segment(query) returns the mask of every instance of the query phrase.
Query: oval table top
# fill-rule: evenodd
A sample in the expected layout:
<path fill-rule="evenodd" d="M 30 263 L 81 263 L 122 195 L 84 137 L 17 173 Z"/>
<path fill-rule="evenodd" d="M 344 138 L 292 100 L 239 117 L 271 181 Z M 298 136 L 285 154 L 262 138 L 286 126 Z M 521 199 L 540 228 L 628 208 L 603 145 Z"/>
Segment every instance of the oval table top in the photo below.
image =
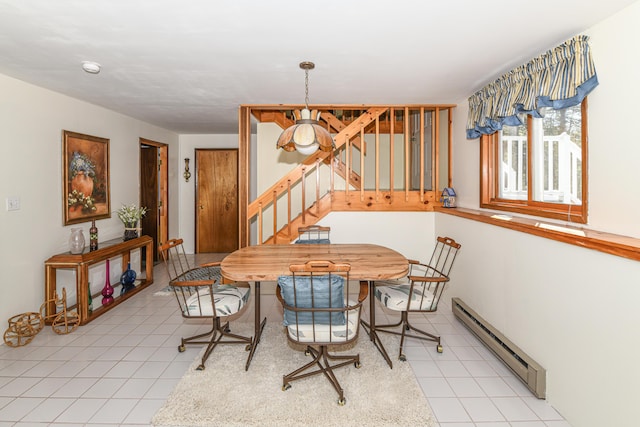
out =
<path fill-rule="evenodd" d="M 264 245 L 248 246 L 235 251 L 226 257 L 221 263 L 221 274 L 227 279 L 233 281 L 276 281 L 279 275 L 290 275 L 289 266 L 293 264 L 302 264 L 312 260 L 332 261 L 336 263 L 347 263 L 351 265 L 350 278 L 354 280 L 376 280 L 402 278 L 408 274 L 408 261 L 404 256 L 394 250 L 383 246 L 372 244 L 278 244 L 274 245 Z"/>

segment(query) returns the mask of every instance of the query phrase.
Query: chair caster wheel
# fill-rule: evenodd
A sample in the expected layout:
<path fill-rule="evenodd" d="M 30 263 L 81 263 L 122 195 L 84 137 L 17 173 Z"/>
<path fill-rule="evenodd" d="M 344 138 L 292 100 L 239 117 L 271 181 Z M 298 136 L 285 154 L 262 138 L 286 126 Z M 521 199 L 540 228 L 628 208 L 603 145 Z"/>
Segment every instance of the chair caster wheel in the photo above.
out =
<path fill-rule="evenodd" d="M 339 406 L 344 406 L 346 403 L 346 398 L 342 397 L 344 398 L 339 399 L 337 402 Z"/>
<path fill-rule="evenodd" d="M 290 384 L 286 384 L 282 386 L 282 391 L 285 391 L 290 389 L 291 387 L 291 385 Z"/>
<path fill-rule="evenodd" d="M 231 331 L 230 327 L 226 327 L 224 330 L 225 333 L 230 333 Z"/>
<path fill-rule="evenodd" d="M 402 354 L 400 354 L 398 359 L 401 361 L 405 362 L 407 360 L 406 355 Z"/>
<path fill-rule="evenodd" d="M 362 364 L 358 361 L 354 363 L 354 366 L 356 369 L 360 369 L 362 365 L 360 365 Z"/>
<path fill-rule="evenodd" d="M 251 344 L 247 344 L 245 347 L 245 351 L 250 351 L 252 347 L 252 345 Z"/>
<path fill-rule="evenodd" d="M 312 353 L 308 350 L 305 350 L 304 354 L 306 355 L 304 356 L 308 356 Z"/>
<path fill-rule="evenodd" d="M 437 345 L 437 352 L 439 353 L 443 353 L 443 349 L 442 345 Z"/>
<path fill-rule="evenodd" d="M 199 365 L 196 369 L 196 370 L 201 371 L 205 370 L 205 368 L 204 364 Z"/>
<path fill-rule="evenodd" d="M 180 352 L 184 352 L 186 349 L 185 345 L 179 345 L 178 347 L 178 351 Z"/>

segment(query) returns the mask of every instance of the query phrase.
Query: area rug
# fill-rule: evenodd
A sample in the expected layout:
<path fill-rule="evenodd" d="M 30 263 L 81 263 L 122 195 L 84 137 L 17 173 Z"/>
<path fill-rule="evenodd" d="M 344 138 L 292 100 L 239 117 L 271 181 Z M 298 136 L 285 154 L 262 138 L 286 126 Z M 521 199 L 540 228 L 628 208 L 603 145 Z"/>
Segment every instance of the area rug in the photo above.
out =
<path fill-rule="evenodd" d="M 336 370 L 336 375 L 345 391 L 346 405 L 339 407 L 337 393 L 325 377 L 320 375 L 292 382 L 290 390 L 282 391 L 282 376 L 309 361 L 308 356 L 288 345 L 282 327 L 273 321 L 266 325 L 256 353 L 248 371 L 244 370 L 247 353 L 241 345 L 227 345 L 216 348 L 208 360 L 204 371 L 196 371 L 200 358 L 196 359 L 152 420 L 154 426 L 333 426 L 337 427 L 356 426 L 360 427 L 423 426 L 430 427 L 435 425 L 432 413 L 408 362 L 396 361 L 392 370 L 388 366 L 362 329 L 357 344 L 345 354 L 360 353 L 361 368 L 357 369 L 351 365 Z M 384 333 L 383 344 L 394 353 L 399 343 L 397 337 Z M 251 335 L 252 325 L 237 324 L 234 332 Z"/>
<path fill-rule="evenodd" d="M 170 286 L 166 286 L 166 287 L 154 293 L 154 296 L 166 296 L 173 295 L 174 293 L 174 292 Z"/>

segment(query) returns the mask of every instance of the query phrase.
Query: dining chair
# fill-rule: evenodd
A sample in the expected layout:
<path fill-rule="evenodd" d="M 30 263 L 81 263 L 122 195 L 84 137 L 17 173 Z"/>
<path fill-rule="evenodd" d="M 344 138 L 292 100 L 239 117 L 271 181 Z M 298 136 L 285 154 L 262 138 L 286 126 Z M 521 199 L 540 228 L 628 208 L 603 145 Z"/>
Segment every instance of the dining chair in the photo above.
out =
<path fill-rule="evenodd" d="M 374 325 L 374 331 L 401 335 L 398 357 L 400 361 L 406 361 L 406 356 L 403 351 L 404 343 L 407 337 L 437 342 L 437 352 L 442 353 L 441 337 L 422 330 L 411 324 L 409 320 L 409 313 L 418 312 L 422 313 L 435 312 L 444 291 L 446 283 L 450 281 L 450 273 L 461 245 L 451 238 L 447 237 L 437 237 L 436 245 L 428 263 L 423 263 L 413 260 L 409 260 L 409 272 L 406 278 L 398 280 L 389 280 L 375 281 L 375 297 L 382 305 L 388 309 L 400 312 L 400 318 L 398 322 L 390 324 Z M 362 320 L 364 330 L 370 333 L 370 324 Z"/>
<path fill-rule="evenodd" d="M 313 225 L 308 226 L 300 227 L 299 226 L 298 231 L 299 238 L 294 242 L 297 244 L 330 244 L 330 227 L 325 226 Z"/>
<path fill-rule="evenodd" d="M 170 279 L 169 286 L 175 295 L 182 317 L 190 319 L 211 318 L 212 326 L 208 332 L 181 339 L 181 343 L 178 347 L 179 352 L 184 352 L 188 344 L 207 344 L 197 370 L 204 370 L 207 359 L 218 344 L 245 344 L 245 351 L 251 350 L 252 338 L 231 333 L 229 319 L 223 325 L 222 320 L 239 312 L 247 305 L 250 295 L 250 286 L 246 283 L 239 283 L 223 284 L 218 261 L 197 266 L 192 266 L 184 250 L 183 239 L 172 239 L 158 246 L 159 252 L 164 262 Z"/>
<path fill-rule="evenodd" d="M 361 368 L 359 354 L 343 355 L 329 353 L 329 346 L 343 345 L 353 343 L 358 337 L 360 316 L 362 301 L 366 299 L 368 292 L 367 282 L 361 282 L 359 287 L 349 281 L 350 264 L 318 260 L 290 266 L 291 275 L 280 276 L 277 281 L 276 296 L 283 306 L 285 331 L 289 342 L 295 345 L 302 345 L 305 349 L 305 355 L 312 355 L 312 360 L 299 368 L 283 376 L 282 390 L 286 392 L 291 386 L 291 382 L 323 373 L 339 395 L 338 404 L 342 406 L 346 403 L 344 392 L 333 370 L 352 364 L 357 368 Z M 332 347 L 332 351 L 337 351 L 337 347 Z"/>

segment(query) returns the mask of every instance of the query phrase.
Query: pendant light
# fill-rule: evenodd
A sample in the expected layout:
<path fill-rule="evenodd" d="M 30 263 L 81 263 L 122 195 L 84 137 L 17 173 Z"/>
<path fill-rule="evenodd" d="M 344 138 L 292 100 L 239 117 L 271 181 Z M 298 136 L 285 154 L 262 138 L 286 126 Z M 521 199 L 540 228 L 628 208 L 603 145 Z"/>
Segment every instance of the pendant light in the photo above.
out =
<path fill-rule="evenodd" d="M 302 154 L 307 155 L 311 155 L 319 149 L 326 152 L 335 149 L 335 145 L 331 135 L 324 127 L 319 124 L 320 114 L 319 110 L 314 110 L 310 111 L 308 107 L 309 102 L 308 89 L 308 78 L 309 70 L 314 69 L 315 65 L 313 62 L 306 61 L 299 64 L 300 68 L 305 70 L 305 109 L 293 111 L 296 119 L 296 123 L 283 131 L 277 142 L 277 148 L 281 148 L 287 151 L 292 151 L 296 150 Z"/>

